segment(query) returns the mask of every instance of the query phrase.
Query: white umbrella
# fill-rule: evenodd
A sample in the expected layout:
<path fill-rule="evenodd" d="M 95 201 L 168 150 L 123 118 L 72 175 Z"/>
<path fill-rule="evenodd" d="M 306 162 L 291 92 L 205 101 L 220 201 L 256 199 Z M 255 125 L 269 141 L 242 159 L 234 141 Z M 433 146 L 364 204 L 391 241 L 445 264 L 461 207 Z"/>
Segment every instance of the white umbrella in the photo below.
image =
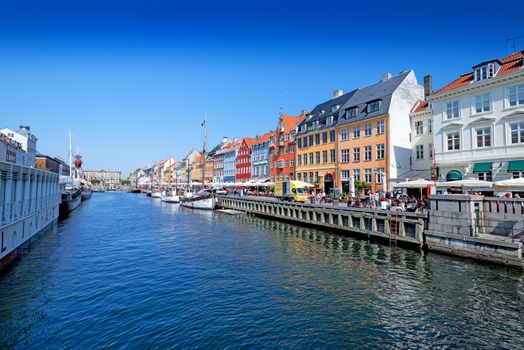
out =
<path fill-rule="evenodd" d="M 490 188 L 494 185 L 493 184 L 492 182 L 480 180 L 472 178 L 467 179 L 454 181 L 450 181 L 437 183 L 437 187 L 452 187 L 473 188 Z"/>
<path fill-rule="evenodd" d="M 514 178 L 516 179 L 511 179 L 499 181 L 494 184 L 496 188 L 504 189 L 507 188 L 524 188 L 524 178 Z"/>
<path fill-rule="evenodd" d="M 295 184 L 300 187 L 311 188 L 315 187 L 313 186 L 315 185 L 306 182 L 300 181 L 295 181 Z"/>
<path fill-rule="evenodd" d="M 432 181 L 430 181 L 422 179 L 418 179 L 416 180 L 403 182 L 395 184 L 394 187 L 407 188 L 425 188 L 429 185 L 433 185 L 435 183 Z M 457 182 L 459 181 L 454 181 Z"/>

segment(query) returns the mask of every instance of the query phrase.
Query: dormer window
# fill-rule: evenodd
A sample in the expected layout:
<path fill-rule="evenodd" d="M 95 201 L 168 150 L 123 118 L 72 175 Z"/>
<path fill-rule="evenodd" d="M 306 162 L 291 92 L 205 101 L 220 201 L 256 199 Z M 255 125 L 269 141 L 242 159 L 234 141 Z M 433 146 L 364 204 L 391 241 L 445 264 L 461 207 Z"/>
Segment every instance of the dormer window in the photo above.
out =
<path fill-rule="evenodd" d="M 334 105 L 333 107 L 332 105 L 331 111 L 332 113 L 337 111 L 340 107 L 339 105 Z"/>
<path fill-rule="evenodd" d="M 333 124 L 334 117 L 333 116 L 329 116 L 331 117 L 326 118 L 326 125 L 330 125 Z"/>
<path fill-rule="evenodd" d="M 485 65 L 475 68 L 475 81 L 479 81 L 488 79 L 494 77 L 496 73 L 496 67 L 494 63 L 490 63 Z"/>
<path fill-rule="evenodd" d="M 380 100 L 376 100 L 368 102 L 367 107 L 367 113 L 372 113 L 378 111 L 380 106 Z"/>
<path fill-rule="evenodd" d="M 346 110 L 346 119 L 355 118 L 357 116 L 358 108 L 359 107 L 352 107 Z"/>

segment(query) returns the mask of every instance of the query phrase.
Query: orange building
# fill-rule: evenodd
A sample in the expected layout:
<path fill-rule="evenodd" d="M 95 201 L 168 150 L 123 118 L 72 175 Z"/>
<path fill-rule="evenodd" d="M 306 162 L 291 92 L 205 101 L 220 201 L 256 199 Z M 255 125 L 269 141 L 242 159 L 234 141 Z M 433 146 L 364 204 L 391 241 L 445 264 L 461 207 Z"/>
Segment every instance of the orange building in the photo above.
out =
<path fill-rule="evenodd" d="M 411 130 L 409 115 L 414 102 L 423 95 L 423 88 L 418 84 L 413 71 L 407 71 L 394 76 L 388 73 L 384 74 L 379 82 L 359 89 L 352 96 L 340 109 L 337 125 L 338 157 L 338 174 L 336 184 L 344 193 L 356 194 L 364 192 L 386 192 L 391 189 L 390 185 L 410 169 L 411 146 L 409 135 Z"/>
<path fill-rule="evenodd" d="M 298 129 L 296 137 L 296 157 L 295 161 L 296 173 L 296 179 L 314 184 L 316 190 L 324 190 L 327 194 L 333 189 L 336 183 L 337 175 L 337 158 L 336 127 L 338 120 L 340 107 L 346 103 L 356 91 L 345 94 L 340 90 L 336 90 L 332 99 L 316 106 L 311 113 L 302 122 L 298 124 Z"/>
<path fill-rule="evenodd" d="M 202 175 L 203 157 L 202 152 L 195 157 L 194 161 L 191 166 L 191 182 L 202 182 Z M 206 155 L 206 159 L 204 180 L 206 184 L 213 182 L 213 162 L 211 158 Z"/>
<path fill-rule="evenodd" d="M 306 115 L 304 112 L 301 116 L 291 116 L 283 114 L 280 117 L 278 125 L 274 134 L 270 142 L 270 175 L 271 181 L 286 180 L 295 180 L 295 140 L 297 125 L 305 119 Z"/>

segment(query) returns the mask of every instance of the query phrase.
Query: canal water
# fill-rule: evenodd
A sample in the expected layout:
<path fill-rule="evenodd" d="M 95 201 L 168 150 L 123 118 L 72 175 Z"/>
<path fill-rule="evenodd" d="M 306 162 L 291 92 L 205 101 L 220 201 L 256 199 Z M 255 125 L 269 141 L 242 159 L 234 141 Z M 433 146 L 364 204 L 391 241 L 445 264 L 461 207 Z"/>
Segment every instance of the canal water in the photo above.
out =
<path fill-rule="evenodd" d="M 32 243 L 30 249 L 0 280 L 0 348 L 40 349 L 47 348 L 85 349 L 104 348 L 178 348 L 182 349 L 303 348 L 524 348 L 524 273 L 518 270 L 434 254 L 424 256 L 418 252 L 384 246 L 334 234 L 248 216 L 234 217 L 219 213 L 193 211 L 141 195 L 116 193 L 96 193 L 55 230 L 42 235 Z"/>

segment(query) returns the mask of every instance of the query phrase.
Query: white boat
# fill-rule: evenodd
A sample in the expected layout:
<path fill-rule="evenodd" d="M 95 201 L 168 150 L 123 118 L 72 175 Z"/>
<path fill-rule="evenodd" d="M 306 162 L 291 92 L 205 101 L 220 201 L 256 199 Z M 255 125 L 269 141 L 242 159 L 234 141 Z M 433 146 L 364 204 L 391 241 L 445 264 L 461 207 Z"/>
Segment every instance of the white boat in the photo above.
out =
<path fill-rule="evenodd" d="M 30 133 L 29 127 L 21 126 L 18 132 L 5 128 L 0 131 L 0 229 L 0 272 L 22 254 L 22 248 L 27 245 L 32 238 L 47 228 L 56 224 L 59 214 L 59 208 L 61 192 L 58 171 L 60 164 L 55 158 L 39 155 L 40 162 L 38 168 L 35 157 L 37 152 L 32 153 L 27 150 L 36 149 L 37 138 Z"/>
<path fill-rule="evenodd" d="M 215 209 L 217 203 L 215 198 L 212 193 L 208 190 L 201 190 L 195 194 L 192 198 L 181 198 L 180 205 L 186 207 L 196 209 L 212 210 Z"/>
<path fill-rule="evenodd" d="M 162 193 L 160 192 L 152 192 L 151 195 L 151 197 L 156 198 L 160 198 L 162 197 Z"/>

